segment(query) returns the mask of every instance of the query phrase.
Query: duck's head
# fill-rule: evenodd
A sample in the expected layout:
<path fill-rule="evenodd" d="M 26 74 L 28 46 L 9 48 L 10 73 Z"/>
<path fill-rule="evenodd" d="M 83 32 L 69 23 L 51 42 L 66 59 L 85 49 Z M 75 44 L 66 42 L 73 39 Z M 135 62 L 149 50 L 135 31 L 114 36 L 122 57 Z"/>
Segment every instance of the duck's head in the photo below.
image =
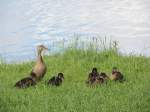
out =
<path fill-rule="evenodd" d="M 118 72 L 118 68 L 117 67 L 113 67 L 112 70 L 112 74 Z"/>
<path fill-rule="evenodd" d="M 97 68 L 95 66 L 92 70 L 92 73 L 97 73 Z"/>
<path fill-rule="evenodd" d="M 64 76 L 63 73 L 58 73 L 58 77 L 63 80 L 64 80 Z"/>
<path fill-rule="evenodd" d="M 49 49 L 47 48 L 43 45 L 38 45 L 37 48 L 38 54 L 41 54 L 43 50 L 44 51 Z"/>

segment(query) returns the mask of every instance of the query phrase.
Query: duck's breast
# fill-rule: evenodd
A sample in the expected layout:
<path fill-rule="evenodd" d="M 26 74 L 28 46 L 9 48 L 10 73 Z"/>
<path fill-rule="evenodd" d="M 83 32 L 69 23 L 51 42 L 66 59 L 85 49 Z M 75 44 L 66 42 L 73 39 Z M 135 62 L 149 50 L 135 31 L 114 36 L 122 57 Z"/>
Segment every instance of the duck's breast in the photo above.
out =
<path fill-rule="evenodd" d="M 45 75 L 47 68 L 46 70 L 46 65 L 43 63 L 37 63 L 33 69 L 33 71 L 36 75 L 38 77 L 43 77 Z"/>
<path fill-rule="evenodd" d="M 116 74 L 112 74 L 110 77 L 111 80 L 116 80 L 117 78 Z"/>

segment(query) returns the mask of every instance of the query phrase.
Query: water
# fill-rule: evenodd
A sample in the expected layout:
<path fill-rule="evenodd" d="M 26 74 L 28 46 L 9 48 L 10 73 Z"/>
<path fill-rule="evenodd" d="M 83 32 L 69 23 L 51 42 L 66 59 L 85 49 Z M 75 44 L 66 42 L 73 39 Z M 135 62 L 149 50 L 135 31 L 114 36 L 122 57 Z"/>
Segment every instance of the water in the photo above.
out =
<path fill-rule="evenodd" d="M 76 34 L 80 36 L 85 38 L 91 36 L 99 35 L 103 38 L 105 37 L 110 38 L 119 42 L 120 51 L 127 54 L 131 53 L 138 54 L 142 54 L 146 56 L 150 56 L 150 9 L 150 0 L 88 0 L 29 0 L 1 0 L 0 3 L 0 56 L 8 62 L 20 62 L 24 60 L 31 60 L 35 58 L 36 54 L 35 50 L 35 46 L 39 44 L 51 45 L 52 43 L 60 40 L 64 40 L 68 41 Z"/>

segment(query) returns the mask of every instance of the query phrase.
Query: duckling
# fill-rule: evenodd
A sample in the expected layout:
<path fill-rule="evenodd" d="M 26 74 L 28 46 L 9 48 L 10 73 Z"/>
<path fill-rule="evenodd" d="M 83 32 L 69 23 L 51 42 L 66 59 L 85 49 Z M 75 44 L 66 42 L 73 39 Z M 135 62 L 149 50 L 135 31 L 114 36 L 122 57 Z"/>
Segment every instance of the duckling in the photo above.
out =
<path fill-rule="evenodd" d="M 107 73 L 102 72 L 98 75 L 106 81 L 110 78 L 105 74 Z"/>
<path fill-rule="evenodd" d="M 88 84 L 93 84 L 96 80 L 96 79 L 99 74 L 96 67 L 93 68 L 91 73 L 89 73 L 88 80 L 85 82 Z"/>
<path fill-rule="evenodd" d="M 105 82 L 105 79 L 99 75 L 98 77 L 97 75 L 95 82 L 94 80 L 94 85 L 104 84 L 103 83 Z"/>
<path fill-rule="evenodd" d="M 58 73 L 58 76 L 54 76 L 49 80 L 47 84 L 49 85 L 56 86 L 60 86 L 62 83 L 64 79 L 64 77 L 63 73 Z"/>
<path fill-rule="evenodd" d="M 36 82 L 41 80 L 44 76 L 46 74 L 47 68 L 43 60 L 42 53 L 44 50 L 48 50 L 44 45 L 40 45 L 38 46 L 37 47 L 37 51 L 38 55 L 35 66 L 33 68 L 30 74 L 30 75 L 32 78 L 32 80 L 33 78 Z"/>
<path fill-rule="evenodd" d="M 46 66 L 43 60 L 42 55 L 41 56 L 42 51 L 46 50 L 48 49 L 44 46 L 42 45 L 38 45 L 40 46 L 37 46 L 38 56 L 36 63 L 31 72 L 29 75 L 29 77 L 24 78 L 19 81 L 15 84 L 15 87 L 22 88 L 26 88 L 33 85 L 36 85 L 36 81 L 37 82 L 43 78 L 46 72 Z"/>
<path fill-rule="evenodd" d="M 15 84 L 15 87 L 20 88 L 25 88 L 36 85 L 36 83 L 31 77 L 28 77 L 24 78 L 19 81 Z"/>
<path fill-rule="evenodd" d="M 120 73 L 117 67 L 113 67 L 111 76 L 110 77 L 111 80 L 122 82 L 123 80 L 123 76 L 121 72 Z"/>

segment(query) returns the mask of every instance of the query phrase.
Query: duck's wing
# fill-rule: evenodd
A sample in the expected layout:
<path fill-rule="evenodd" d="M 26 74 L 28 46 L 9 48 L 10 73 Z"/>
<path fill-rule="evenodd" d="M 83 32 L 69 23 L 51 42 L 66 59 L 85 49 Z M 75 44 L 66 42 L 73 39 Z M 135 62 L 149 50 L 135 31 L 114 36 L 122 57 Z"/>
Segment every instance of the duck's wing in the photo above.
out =
<path fill-rule="evenodd" d="M 49 80 L 47 84 L 55 85 L 55 81 L 56 77 L 54 76 L 50 79 Z"/>
<path fill-rule="evenodd" d="M 30 73 L 30 76 L 34 78 L 36 77 L 36 73 L 33 72 L 33 69 Z"/>
<path fill-rule="evenodd" d="M 118 72 L 118 78 L 120 82 L 124 81 L 124 78 L 122 73 L 120 72 Z"/>
<path fill-rule="evenodd" d="M 56 86 L 60 86 L 62 83 L 62 79 L 58 77 L 56 77 L 56 83 L 55 81 Z"/>

